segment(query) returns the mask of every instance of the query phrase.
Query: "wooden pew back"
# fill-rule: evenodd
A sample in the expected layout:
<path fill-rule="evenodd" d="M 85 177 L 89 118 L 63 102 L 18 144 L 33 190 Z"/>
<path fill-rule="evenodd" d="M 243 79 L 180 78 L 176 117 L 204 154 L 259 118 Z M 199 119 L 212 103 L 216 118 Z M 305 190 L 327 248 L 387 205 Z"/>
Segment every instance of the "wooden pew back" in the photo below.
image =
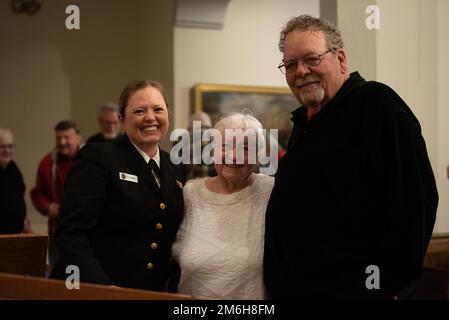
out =
<path fill-rule="evenodd" d="M 0 299 L 33 300 L 188 300 L 193 299 L 191 296 L 185 295 L 133 289 L 114 287 L 94 284 L 80 283 L 80 288 L 71 290 L 66 288 L 65 281 L 27 276 L 0 273 Z"/>
<path fill-rule="evenodd" d="M 0 235 L 0 272 L 36 276 L 41 277 L 45 277 L 48 237 L 48 234 L 14 234 L 10 235 Z"/>
<path fill-rule="evenodd" d="M 424 261 L 424 264 L 421 276 L 416 283 L 416 298 L 424 300 L 448 300 L 449 298 L 449 234 L 435 234 L 432 238 L 429 244 Z"/>
<path fill-rule="evenodd" d="M 447 269 L 449 269 L 449 234 L 445 233 L 443 234 L 437 234 L 433 236 L 429 244 L 428 248 L 424 262 L 424 265 L 437 267 Z"/>

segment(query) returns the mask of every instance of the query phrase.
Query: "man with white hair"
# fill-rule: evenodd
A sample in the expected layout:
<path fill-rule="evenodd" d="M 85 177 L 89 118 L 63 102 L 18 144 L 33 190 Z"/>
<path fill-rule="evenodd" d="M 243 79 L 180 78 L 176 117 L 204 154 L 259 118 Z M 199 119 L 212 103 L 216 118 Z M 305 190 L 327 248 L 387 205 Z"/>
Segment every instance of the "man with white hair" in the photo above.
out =
<path fill-rule="evenodd" d="M 101 130 L 101 132 L 95 134 L 87 139 L 86 143 L 99 142 L 106 142 L 116 139 L 120 134 L 120 118 L 117 105 L 114 103 L 106 103 L 100 107 L 98 119 L 98 123 Z"/>
<path fill-rule="evenodd" d="M 193 125 L 194 121 L 200 121 L 200 126 L 201 132 L 199 137 L 202 137 L 205 130 L 212 128 L 212 122 L 210 117 L 207 113 L 200 111 L 193 113 L 191 117 L 191 122 L 189 125 L 189 131 L 191 139 L 191 144 L 190 151 L 191 159 L 190 157 L 191 163 L 187 167 L 188 172 L 187 179 L 192 179 L 216 175 L 215 170 L 212 164 L 207 164 L 202 161 L 199 163 L 195 162 L 193 152 L 194 151 L 193 144 L 194 143 L 193 136 Z M 206 145 L 207 145 L 207 141 L 200 141 L 201 145 L 201 154 L 197 155 L 201 159 L 202 152 Z"/>

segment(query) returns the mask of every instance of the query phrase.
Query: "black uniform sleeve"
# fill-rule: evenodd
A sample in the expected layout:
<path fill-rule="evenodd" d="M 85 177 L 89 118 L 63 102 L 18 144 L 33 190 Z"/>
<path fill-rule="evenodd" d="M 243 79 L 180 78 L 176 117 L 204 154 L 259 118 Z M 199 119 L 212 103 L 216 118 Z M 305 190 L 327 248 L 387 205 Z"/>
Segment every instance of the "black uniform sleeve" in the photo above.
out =
<path fill-rule="evenodd" d="M 78 267 L 80 271 L 80 281 L 103 284 L 108 285 L 113 284 L 101 265 L 92 252 L 91 245 L 89 239 L 89 232 L 97 223 L 103 211 L 106 195 L 106 172 L 102 165 L 101 155 L 96 146 L 87 145 L 80 150 L 74 162 L 65 184 L 63 202 L 60 214 L 57 221 L 56 232 L 56 245 L 61 255 L 60 259 L 54 268 L 50 277 L 66 279 L 65 268 L 69 265 L 74 265 Z"/>

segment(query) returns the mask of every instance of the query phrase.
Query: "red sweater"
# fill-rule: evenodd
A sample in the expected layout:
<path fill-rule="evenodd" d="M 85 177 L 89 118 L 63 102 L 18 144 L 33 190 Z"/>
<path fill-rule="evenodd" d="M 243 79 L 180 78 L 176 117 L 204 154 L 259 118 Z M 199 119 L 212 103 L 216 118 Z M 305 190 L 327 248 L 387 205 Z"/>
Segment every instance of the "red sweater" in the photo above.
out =
<path fill-rule="evenodd" d="M 35 185 L 30 194 L 31 195 L 31 199 L 36 209 L 45 216 L 48 216 L 48 210 L 50 203 L 61 203 L 64 183 L 73 159 L 59 156 L 56 165 L 56 177 L 53 181 L 52 174 L 52 168 L 53 162 L 52 157 L 52 153 L 50 152 L 41 160 L 38 168 Z M 49 218 L 48 223 L 48 231 L 51 241 L 53 241 L 55 220 L 54 218 Z"/>

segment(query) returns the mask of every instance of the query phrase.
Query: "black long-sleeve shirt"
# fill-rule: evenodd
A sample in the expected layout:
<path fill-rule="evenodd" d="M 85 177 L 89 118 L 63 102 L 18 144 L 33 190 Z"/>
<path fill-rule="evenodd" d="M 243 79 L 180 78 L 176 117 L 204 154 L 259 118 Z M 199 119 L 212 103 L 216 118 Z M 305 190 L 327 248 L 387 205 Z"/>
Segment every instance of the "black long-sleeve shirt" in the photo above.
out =
<path fill-rule="evenodd" d="M 24 199 L 25 186 L 21 172 L 13 160 L 4 168 L 0 167 L 0 234 L 10 234 L 21 233 L 24 228 L 24 221 L 26 213 L 26 207 Z"/>
<path fill-rule="evenodd" d="M 398 292 L 400 288 L 419 276 L 424 256 L 434 225 L 438 200 L 436 185 L 419 123 L 405 102 L 389 86 L 376 82 L 367 82 L 357 73 L 353 73 L 340 90 L 322 110 L 309 121 L 306 120 L 306 109 L 302 107 L 293 112 L 294 127 L 286 155 L 280 161 L 272 194 L 267 208 L 266 223 L 264 271 L 267 287 L 274 298 L 364 298 L 388 297 Z M 380 289 L 367 290 L 366 281 L 371 274 L 366 270 L 370 266 L 378 266 L 380 278 Z"/>

